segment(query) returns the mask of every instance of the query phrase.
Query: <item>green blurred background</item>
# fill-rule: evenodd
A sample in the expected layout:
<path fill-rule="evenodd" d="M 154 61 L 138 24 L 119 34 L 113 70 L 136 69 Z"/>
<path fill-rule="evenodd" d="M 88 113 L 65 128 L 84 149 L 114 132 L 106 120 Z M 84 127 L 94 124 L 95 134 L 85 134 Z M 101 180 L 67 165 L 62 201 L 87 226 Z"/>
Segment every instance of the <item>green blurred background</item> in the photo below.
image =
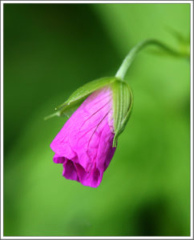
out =
<path fill-rule="evenodd" d="M 126 81 L 131 85 L 134 95 L 134 105 L 132 114 L 125 131 L 120 137 L 118 147 L 114 157 L 103 178 L 101 185 L 95 189 L 83 186 L 79 183 L 62 178 L 62 165 L 53 164 L 53 153 L 49 146 L 53 139 L 65 122 L 66 118 L 54 118 L 47 121 L 42 120 L 45 116 L 53 112 L 54 107 L 62 103 L 78 87 L 91 80 L 114 75 L 128 51 L 137 43 L 148 38 L 156 38 L 175 48 L 178 46 L 175 37 L 170 33 L 169 28 L 174 29 L 189 37 L 190 21 L 190 4 L 4 4 L 4 11 L 4 236 L 185 236 L 190 234 L 190 126 L 190 68 L 188 60 L 154 54 L 148 49 L 139 54 L 126 75 Z"/>

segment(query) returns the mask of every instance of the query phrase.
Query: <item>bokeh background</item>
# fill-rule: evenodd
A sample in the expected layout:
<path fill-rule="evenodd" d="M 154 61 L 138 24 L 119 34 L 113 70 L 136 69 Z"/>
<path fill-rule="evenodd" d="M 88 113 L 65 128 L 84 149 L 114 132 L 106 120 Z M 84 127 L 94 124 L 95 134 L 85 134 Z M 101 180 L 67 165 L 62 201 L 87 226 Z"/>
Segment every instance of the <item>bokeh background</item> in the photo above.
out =
<path fill-rule="evenodd" d="M 75 89 L 92 80 L 107 76 L 113 76 L 131 47 L 146 38 L 156 38 L 176 49 L 179 43 L 170 29 L 174 29 L 189 38 L 190 20 L 190 4 L 4 4 L 4 11 L 4 236 L 186 236 L 190 235 L 190 121 L 190 68 L 189 61 L 154 53 L 151 47 L 139 53 L 127 74 L 125 79 L 131 85 L 134 95 L 134 105 L 132 114 L 125 131 L 120 135 L 118 148 L 112 161 L 103 178 L 101 185 L 95 189 L 83 186 L 79 183 L 62 178 L 62 165 L 53 164 L 53 153 L 49 146 L 53 139 L 65 122 L 66 118 L 54 118 L 44 122 L 43 118 L 53 112 L 54 108 L 66 100 Z"/>

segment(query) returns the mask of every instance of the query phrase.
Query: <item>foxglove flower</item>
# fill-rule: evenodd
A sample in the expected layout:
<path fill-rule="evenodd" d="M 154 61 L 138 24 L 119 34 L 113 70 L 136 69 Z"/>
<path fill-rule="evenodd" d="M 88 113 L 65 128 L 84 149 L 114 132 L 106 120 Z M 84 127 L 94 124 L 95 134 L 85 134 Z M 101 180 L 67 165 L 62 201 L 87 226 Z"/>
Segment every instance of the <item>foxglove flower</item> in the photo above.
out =
<path fill-rule="evenodd" d="M 60 108 L 56 115 L 60 116 L 66 114 L 73 109 L 74 112 L 54 139 L 51 144 L 51 148 L 55 153 L 53 160 L 56 163 L 63 164 L 63 176 L 67 179 L 75 180 L 86 186 L 94 187 L 98 187 L 102 180 L 104 172 L 107 168 L 114 154 L 116 148 L 118 135 L 121 133 L 128 119 L 132 103 L 130 89 L 127 84 L 116 78 L 106 78 L 91 82 L 82 87 L 75 92 L 70 97 Z"/>

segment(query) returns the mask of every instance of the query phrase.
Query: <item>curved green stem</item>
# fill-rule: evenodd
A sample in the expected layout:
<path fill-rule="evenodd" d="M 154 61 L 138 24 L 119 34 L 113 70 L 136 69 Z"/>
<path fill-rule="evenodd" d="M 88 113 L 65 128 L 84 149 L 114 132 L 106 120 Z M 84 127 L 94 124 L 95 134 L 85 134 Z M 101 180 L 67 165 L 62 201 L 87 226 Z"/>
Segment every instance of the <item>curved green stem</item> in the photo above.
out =
<path fill-rule="evenodd" d="M 163 49 L 163 50 L 176 57 L 188 57 L 188 53 L 184 52 L 179 52 L 175 50 L 172 49 L 166 45 L 157 40 L 153 39 L 149 39 L 141 42 L 131 49 L 130 51 L 123 61 L 115 76 L 120 79 L 123 80 L 127 71 L 134 59 L 138 52 L 144 48 L 149 45 L 154 45 L 158 47 Z"/>

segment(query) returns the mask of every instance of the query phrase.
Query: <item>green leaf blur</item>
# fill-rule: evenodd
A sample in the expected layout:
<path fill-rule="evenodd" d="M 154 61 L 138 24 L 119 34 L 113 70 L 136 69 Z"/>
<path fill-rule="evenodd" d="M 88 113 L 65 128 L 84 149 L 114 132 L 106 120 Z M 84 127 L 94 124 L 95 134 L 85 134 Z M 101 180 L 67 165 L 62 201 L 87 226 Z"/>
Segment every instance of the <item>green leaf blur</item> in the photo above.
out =
<path fill-rule="evenodd" d="M 190 127 L 189 123 L 190 111 L 190 66 L 188 61 L 166 55 L 154 54 L 147 49 L 139 54 L 124 79 L 130 84 L 134 95 L 133 111 L 124 132 L 120 135 L 117 149 L 114 157 L 103 178 L 101 185 L 96 189 L 83 186 L 77 182 L 67 180 L 62 177 L 62 166 L 52 163 L 53 153 L 49 146 L 53 139 L 65 122 L 65 118 L 54 118 L 47 121 L 43 120 L 55 107 L 66 100 L 75 89 L 92 80 L 108 76 L 114 76 L 126 54 L 137 43 L 148 38 L 156 38 L 171 46 L 178 46 L 175 37 L 167 29 L 173 29 L 188 37 L 190 25 L 190 4 L 4 4 L 4 11 L 4 236 L 188 236 L 190 232 L 190 146 Z"/>

